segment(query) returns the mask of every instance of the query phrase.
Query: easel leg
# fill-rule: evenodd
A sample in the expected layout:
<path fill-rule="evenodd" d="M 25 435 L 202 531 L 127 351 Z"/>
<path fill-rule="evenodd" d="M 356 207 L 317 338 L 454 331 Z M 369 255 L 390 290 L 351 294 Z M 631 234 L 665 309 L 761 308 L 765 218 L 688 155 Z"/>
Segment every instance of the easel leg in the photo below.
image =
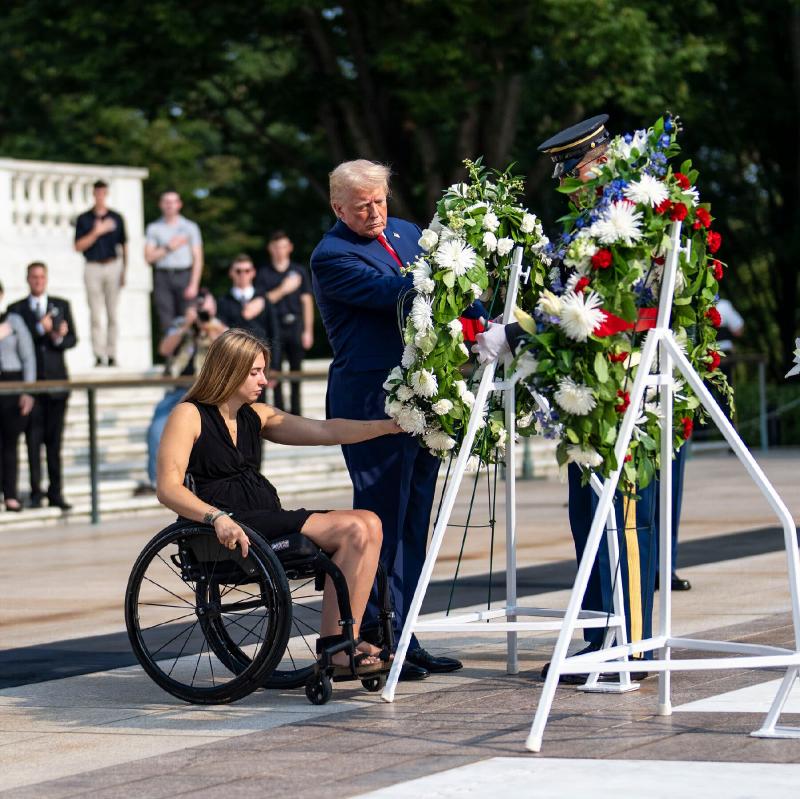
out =
<path fill-rule="evenodd" d="M 761 728 L 751 733 L 751 737 L 766 738 L 787 738 L 800 739 L 800 728 L 794 727 L 779 727 L 777 723 L 796 679 L 800 676 L 800 669 L 791 666 L 787 671 L 781 683 L 768 713 Z"/>

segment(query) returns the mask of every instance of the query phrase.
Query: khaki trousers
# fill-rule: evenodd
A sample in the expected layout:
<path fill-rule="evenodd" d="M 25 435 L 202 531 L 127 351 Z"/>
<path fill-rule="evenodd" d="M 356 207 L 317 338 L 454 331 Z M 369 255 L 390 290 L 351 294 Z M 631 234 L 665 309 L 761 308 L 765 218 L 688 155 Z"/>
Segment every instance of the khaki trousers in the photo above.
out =
<path fill-rule="evenodd" d="M 106 263 L 86 262 L 84 276 L 90 314 L 92 347 L 95 357 L 116 359 L 116 350 L 118 335 L 117 312 L 123 261 L 119 258 Z M 105 321 L 103 317 L 103 310 L 105 310 Z"/>

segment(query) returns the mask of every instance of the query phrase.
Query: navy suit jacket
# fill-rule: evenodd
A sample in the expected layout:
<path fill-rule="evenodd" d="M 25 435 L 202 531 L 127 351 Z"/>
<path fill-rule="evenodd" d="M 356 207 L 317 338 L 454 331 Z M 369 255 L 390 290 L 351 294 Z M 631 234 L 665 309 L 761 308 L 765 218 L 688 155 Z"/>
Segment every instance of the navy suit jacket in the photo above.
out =
<path fill-rule="evenodd" d="M 384 410 L 385 394 L 382 385 L 389 371 L 401 361 L 403 343 L 397 309 L 401 296 L 414 286 L 412 278 L 402 276 L 395 260 L 378 241 L 357 235 L 340 220 L 325 235 L 311 256 L 312 284 L 315 297 L 334 355 L 329 374 L 327 416 L 361 419 L 386 419 Z M 419 245 L 420 229 L 410 222 L 389 217 L 384 234 L 405 265 L 412 262 L 422 251 Z"/>

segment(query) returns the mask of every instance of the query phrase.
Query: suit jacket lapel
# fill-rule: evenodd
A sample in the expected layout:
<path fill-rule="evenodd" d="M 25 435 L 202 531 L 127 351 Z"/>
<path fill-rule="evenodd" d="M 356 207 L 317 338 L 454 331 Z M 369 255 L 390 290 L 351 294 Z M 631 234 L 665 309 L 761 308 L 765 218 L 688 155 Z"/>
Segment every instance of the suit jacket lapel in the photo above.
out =
<path fill-rule="evenodd" d="M 340 220 L 333 227 L 332 232 L 336 235 L 354 244 L 359 245 L 364 248 L 371 258 L 379 262 L 381 266 L 384 266 L 390 270 L 391 274 L 399 275 L 400 271 L 396 262 L 386 249 L 377 240 L 373 240 L 357 235 L 345 224 Z M 387 241 L 390 234 L 387 227 Z"/>
<path fill-rule="evenodd" d="M 398 231 L 394 230 L 389 219 L 385 233 L 388 242 L 394 248 L 405 267 L 414 260 L 419 250 L 416 241 L 412 241 L 410 237 L 403 235 Z"/>

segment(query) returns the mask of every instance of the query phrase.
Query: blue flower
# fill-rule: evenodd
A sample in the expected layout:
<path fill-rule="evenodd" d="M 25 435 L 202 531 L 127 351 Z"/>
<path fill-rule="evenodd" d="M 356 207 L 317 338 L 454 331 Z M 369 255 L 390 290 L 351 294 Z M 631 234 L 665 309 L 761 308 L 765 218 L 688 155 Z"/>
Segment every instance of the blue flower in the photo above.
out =
<path fill-rule="evenodd" d="M 659 139 L 659 146 L 665 149 L 670 145 L 671 141 L 671 137 L 667 134 L 663 134 Z"/>
<path fill-rule="evenodd" d="M 629 133 L 625 133 L 623 138 L 626 143 L 628 144 L 632 143 L 633 139 L 633 135 Z"/>
<path fill-rule="evenodd" d="M 664 123 L 664 130 L 669 133 L 673 130 L 674 126 L 671 120 L 671 116 L 667 116 Z"/>

